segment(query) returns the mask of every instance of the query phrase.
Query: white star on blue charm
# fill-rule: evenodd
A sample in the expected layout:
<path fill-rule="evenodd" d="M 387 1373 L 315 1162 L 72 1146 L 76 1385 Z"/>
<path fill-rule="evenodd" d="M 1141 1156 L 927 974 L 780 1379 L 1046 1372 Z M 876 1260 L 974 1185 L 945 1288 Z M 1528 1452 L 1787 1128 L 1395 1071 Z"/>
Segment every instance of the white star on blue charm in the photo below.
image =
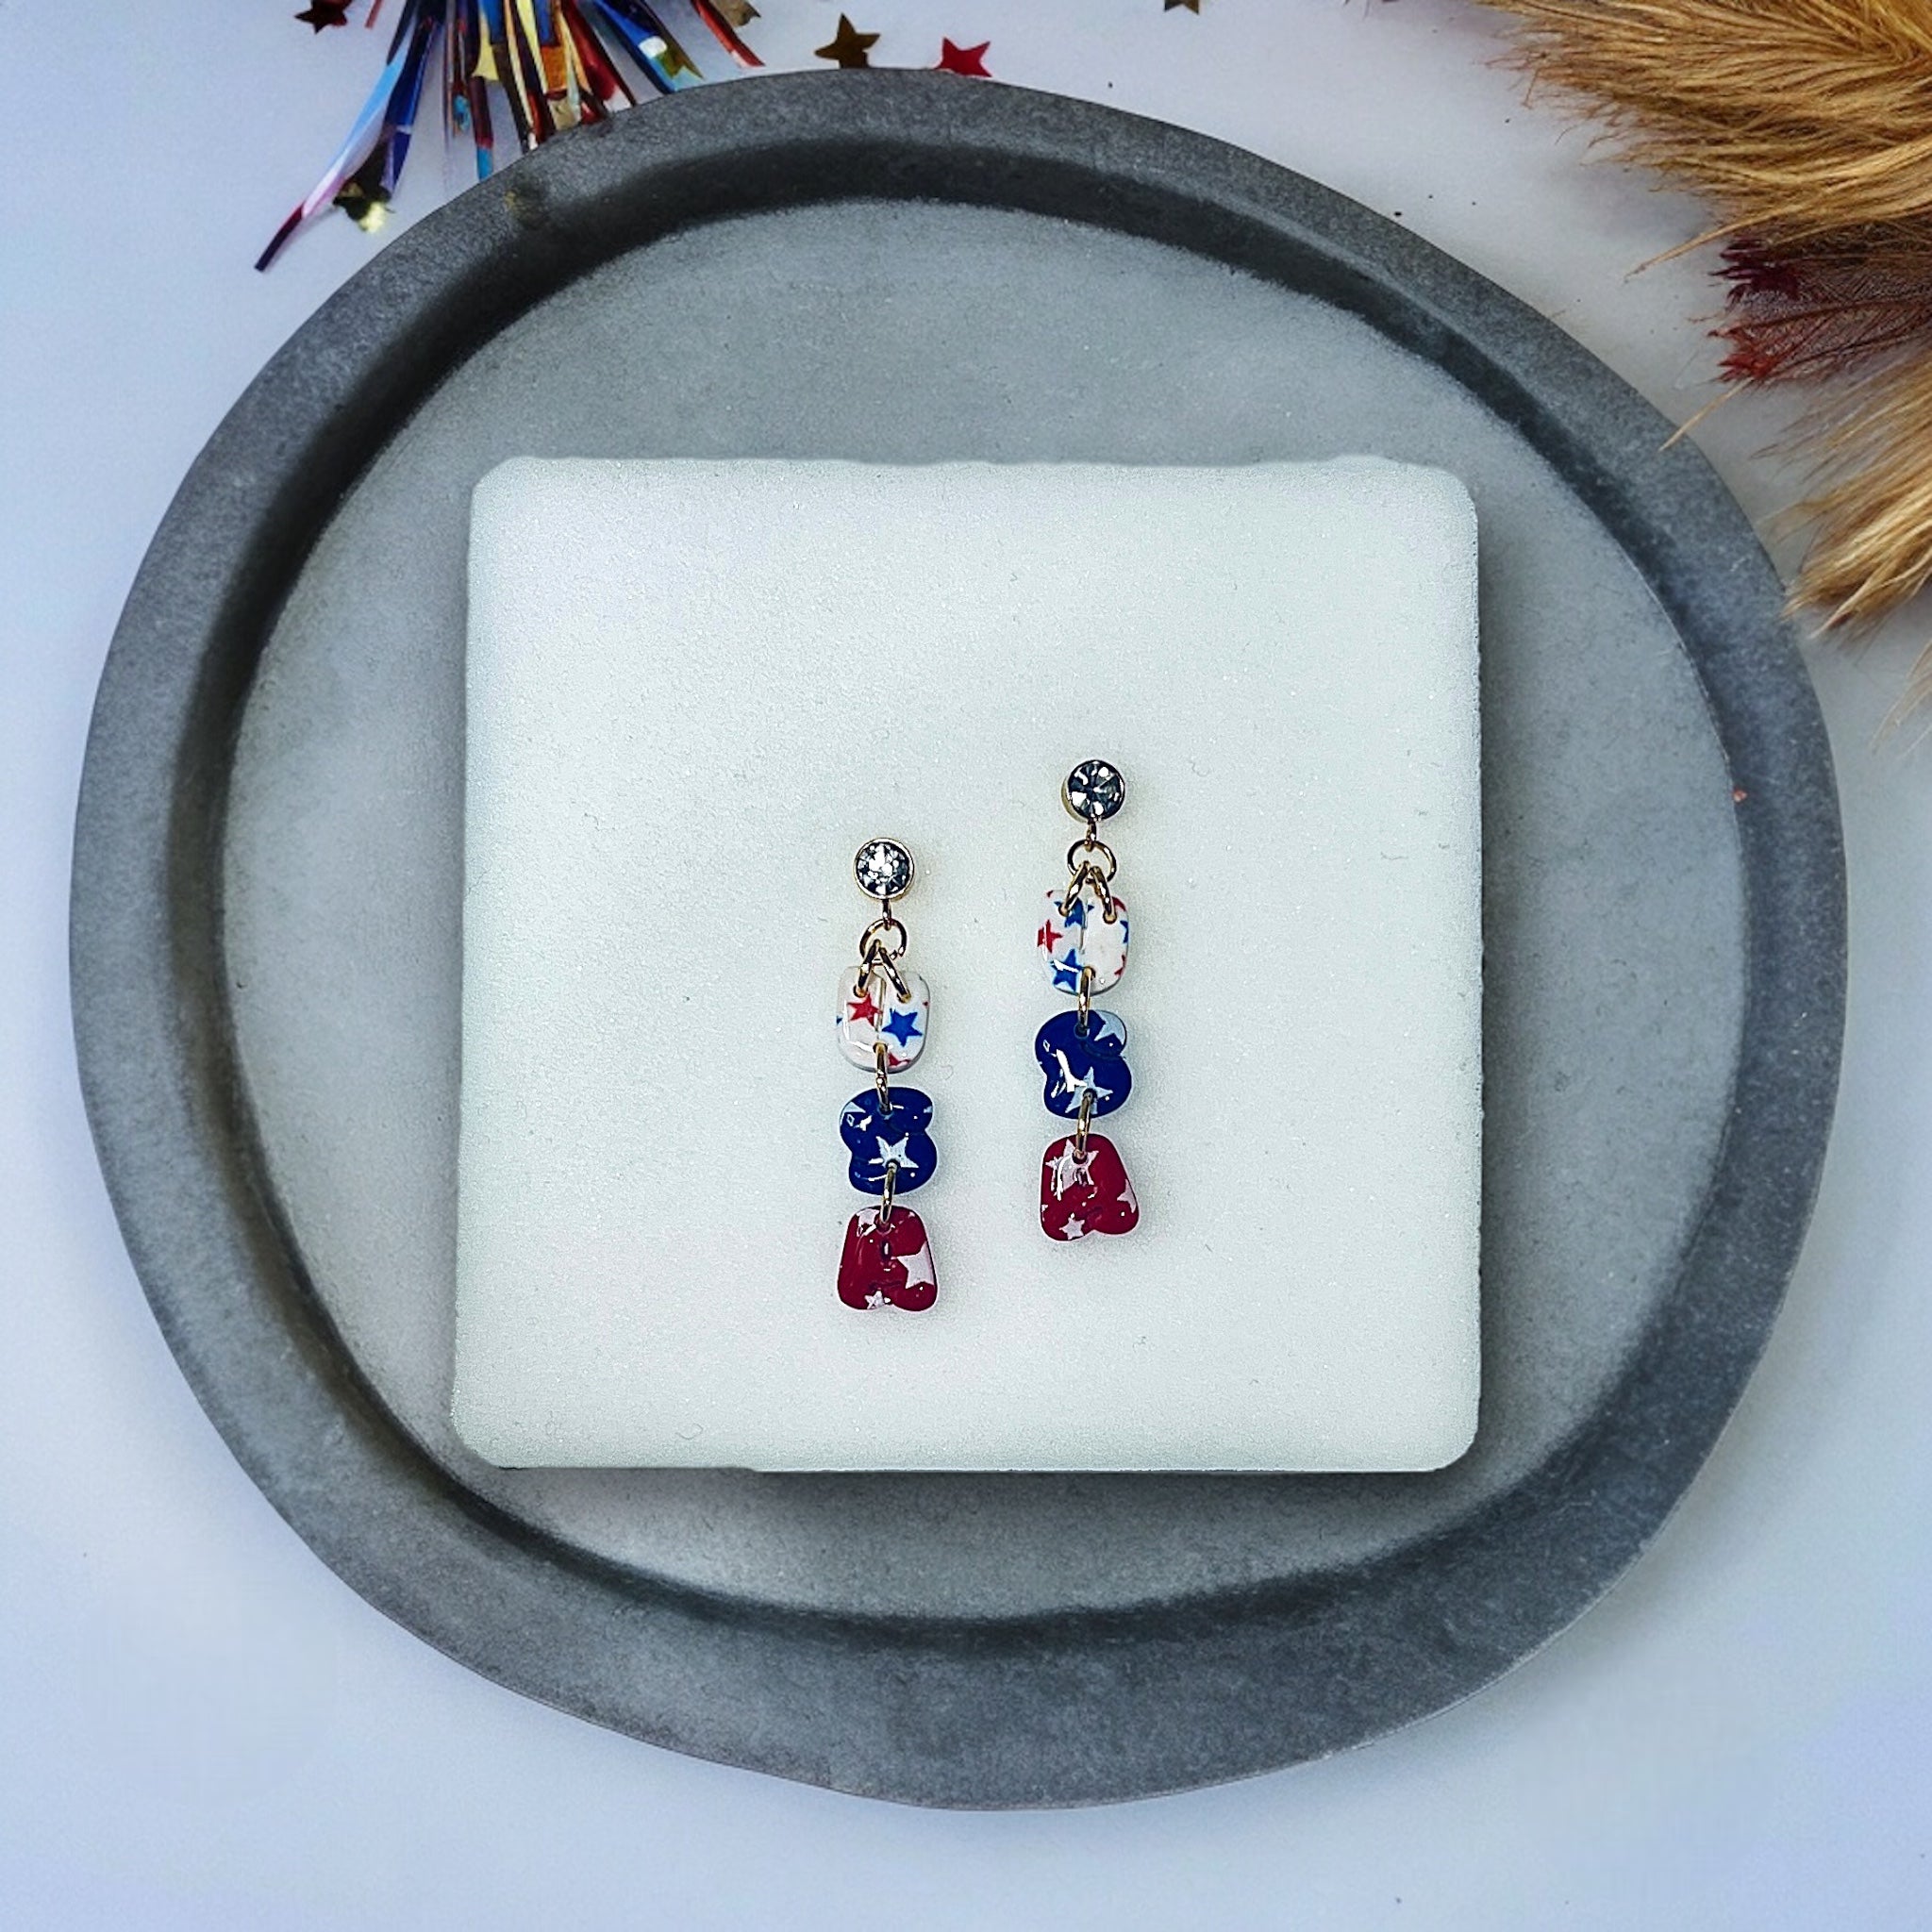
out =
<path fill-rule="evenodd" d="M 912 1088 L 891 1090 L 889 1108 L 881 1108 L 875 1091 L 869 1090 L 853 1097 L 842 1109 L 839 1130 L 849 1154 L 848 1175 L 852 1187 L 874 1196 L 883 1194 L 888 1171 L 897 1168 L 893 1179 L 895 1192 L 907 1192 L 929 1180 L 937 1164 L 937 1147 L 927 1130 L 933 1114 L 930 1097 Z"/>
<path fill-rule="evenodd" d="M 883 1172 L 887 1167 L 896 1165 L 903 1176 L 908 1179 L 917 1170 L 917 1164 L 909 1149 L 909 1142 L 912 1137 L 908 1134 L 896 1141 L 889 1141 L 882 1136 L 876 1136 L 876 1153 L 871 1158 L 870 1164 Z"/>
<path fill-rule="evenodd" d="M 1058 1074 L 1054 1091 L 1056 1100 L 1071 1103 L 1071 1111 L 1076 1111 L 1080 1098 L 1089 1091 L 1094 1094 L 1096 1104 L 1109 1097 L 1113 1090 L 1100 1085 L 1091 1070 L 1076 1073 L 1070 1064 L 1065 1051 L 1056 1048 L 1054 1054 Z"/>

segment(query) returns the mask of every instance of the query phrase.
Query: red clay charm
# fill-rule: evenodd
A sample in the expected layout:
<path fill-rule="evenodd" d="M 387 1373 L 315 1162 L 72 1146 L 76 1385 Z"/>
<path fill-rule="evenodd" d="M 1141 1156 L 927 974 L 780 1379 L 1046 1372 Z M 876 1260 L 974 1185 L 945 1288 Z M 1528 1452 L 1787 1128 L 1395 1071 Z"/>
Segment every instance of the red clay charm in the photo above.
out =
<path fill-rule="evenodd" d="M 838 1281 L 839 1297 L 848 1307 L 862 1309 L 891 1306 L 913 1312 L 931 1307 L 936 1298 L 936 1279 L 928 1239 L 918 1213 L 895 1205 L 889 1220 L 882 1220 L 880 1208 L 867 1208 L 852 1216 L 846 1231 Z"/>
<path fill-rule="evenodd" d="M 1132 1184 L 1114 1144 L 1102 1135 L 1089 1134 L 1084 1153 L 1076 1151 L 1074 1136 L 1054 1141 L 1045 1151 L 1041 1164 L 1041 1216 L 1043 1231 L 1052 1239 L 1065 1242 L 1097 1233 L 1114 1235 L 1128 1233 L 1138 1224 L 1139 1208 Z"/>

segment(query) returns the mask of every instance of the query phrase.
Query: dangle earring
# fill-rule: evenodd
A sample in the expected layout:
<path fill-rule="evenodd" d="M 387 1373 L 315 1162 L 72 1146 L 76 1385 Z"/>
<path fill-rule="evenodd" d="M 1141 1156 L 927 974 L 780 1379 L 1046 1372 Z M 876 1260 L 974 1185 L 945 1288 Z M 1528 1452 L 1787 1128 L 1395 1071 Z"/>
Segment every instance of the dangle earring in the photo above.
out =
<path fill-rule="evenodd" d="M 936 1278 L 927 1237 L 920 1216 L 896 1199 L 928 1181 L 936 1167 L 936 1148 L 929 1133 L 933 1106 L 927 1094 L 911 1088 L 892 1089 L 890 1076 L 912 1066 L 924 1046 L 930 1002 L 925 981 L 901 969 L 908 935 L 891 907 L 912 885 L 914 863 L 906 846 L 888 839 L 872 839 L 858 848 L 853 865 L 859 890 L 879 902 L 879 912 L 859 938 L 858 962 L 841 976 L 837 1028 L 839 1048 L 849 1061 L 873 1071 L 873 1086 L 846 1102 L 840 1121 L 851 1184 L 862 1193 L 879 1197 L 879 1205 L 853 1215 L 844 1239 L 838 1283 L 839 1298 L 850 1307 L 925 1310 L 936 1299 Z"/>
<path fill-rule="evenodd" d="M 1040 1215 L 1044 1232 L 1055 1241 L 1074 1241 L 1093 1233 L 1123 1234 L 1136 1226 L 1140 1215 L 1135 1192 L 1117 1150 L 1106 1137 L 1090 1131 L 1091 1121 L 1115 1111 L 1128 1097 L 1132 1079 L 1124 1059 L 1126 1028 L 1118 1015 L 1093 1008 L 1092 996 L 1114 987 L 1124 974 L 1129 948 L 1126 907 L 1110 889 L 1118 866 L 1114 853 L 1099 837 L 1099 825 L 1122 809 L 1125 786 L 1120 771 L 1103 759 L 1088 759 L 1075 766 L 1062 785 L 1062 803 L 1087 830 L 1067 851 L 1068 883 L 1046 895 L 1046 915 L 1035 940 L 1043 968 L 1056 989 L 1075 998 L 1074 1008 L 1045 1022 L 1035 1039 L 1035 1054 L 1045 1079 L 1044 1103 L 1051 1113 L 1076 1123 L 1073 1135 L 1050 1143 L 1042 1158 Z"/>

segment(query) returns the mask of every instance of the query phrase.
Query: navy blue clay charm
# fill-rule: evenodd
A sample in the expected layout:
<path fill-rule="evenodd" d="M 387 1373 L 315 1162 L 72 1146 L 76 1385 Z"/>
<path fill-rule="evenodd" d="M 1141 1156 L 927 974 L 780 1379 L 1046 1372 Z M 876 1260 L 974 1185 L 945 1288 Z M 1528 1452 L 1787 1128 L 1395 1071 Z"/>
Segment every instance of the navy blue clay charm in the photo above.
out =
<path fill-rule="evenodd" d="M 1132 1076 L 1124 1058 L 1127 1030 L 1118 1015 L 1095 1008 L 1088 1014 L 1088 1031 L 1083 1039 L 1076 1011 L 1058 1013 L 1040 1028 L 1035 1041 L 1035 1054 L 1045 1078 L 1044 1106 L 1056 1116 L 1072 1119 L 1079 1116 L 1083 1095 L 1091 1091 L 1093 1097 L 1090 1112 L 1093 1118 L 1110 1114 L 1124 1103 L 1131 1090 Z"/>
<path fill-rule="evenodd" d="M 926 1183 L 937 1167 L 937 1148 L 928 1131 L 933 1116 L 933 1103 L 924 1091 L 897 1086 L 890 1090 L 888 1107 L 882 1109 L 875 1091 L 868 1088 L 844 1104 L 839 1130 L 850 1156 L 848 1174 L 852 1187 L 870 1195 L 884 1195 L 889 1166 L 895 1168 L 894 1193 L 904 1194 Z"/>

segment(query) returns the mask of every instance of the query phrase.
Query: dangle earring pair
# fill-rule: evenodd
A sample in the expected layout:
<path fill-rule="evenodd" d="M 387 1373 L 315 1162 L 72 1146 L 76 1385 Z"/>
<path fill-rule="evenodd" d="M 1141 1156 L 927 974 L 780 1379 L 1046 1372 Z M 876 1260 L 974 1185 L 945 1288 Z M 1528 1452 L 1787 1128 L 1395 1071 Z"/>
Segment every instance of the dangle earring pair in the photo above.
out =
<path fill-rule="evenodd" d="M 845 1103 L 840 1121 L 852 1186 L 879 1202 L 854 1214 L 847 1226 L 839 1273 L 839 1298 L 851 1307 L 923 1310 L 933 1306 L 938 1289 L 929 1241 L 921 1217 L 898 1199 L 929 1180 L 937 1165 L 931 1098 L 916 1088 L 892 1086 L 892 1076 L 911 1067 L 924 1049 L 930 1018 L 930 989 L 903 966 L 908 936 L 893 907 L 914 882 L 912 855 L 895 840 L 872 839 L 854 857 L 855 878 L 880 909 L 858 939 L 858 960 L 841 976 L 836 1039 L 844 1058 L 872 1072 L 873 1085 Z M 1091 1124 L 1121 1108 L 1131 1089 L 1124 1023 L 1091 1002 L 1121 981 L 1128 955 L 1126 906 L 1112 890 L 1118 860 L 1098 831 L 1125 803 L 1121 772 L 1104 760 L 1088 759 L 1070 772 L 1060 792 L 1065 808 L 1087 828 L 1067 851 L 1067 883 L 1049 891 L 1035 947 L 1050 981 L 1075 1005 L 1045 1022 L 1034 1040 L 1048 1111 L 1075 1124 L 1073 1133 L 1049 1144 L 1041 1170 L 1040 1214 L 1043 1233 L 1058 1242 L 1132 1230 L 1140 1216 L 1135 1193 L 1118 1152 Z"/>

